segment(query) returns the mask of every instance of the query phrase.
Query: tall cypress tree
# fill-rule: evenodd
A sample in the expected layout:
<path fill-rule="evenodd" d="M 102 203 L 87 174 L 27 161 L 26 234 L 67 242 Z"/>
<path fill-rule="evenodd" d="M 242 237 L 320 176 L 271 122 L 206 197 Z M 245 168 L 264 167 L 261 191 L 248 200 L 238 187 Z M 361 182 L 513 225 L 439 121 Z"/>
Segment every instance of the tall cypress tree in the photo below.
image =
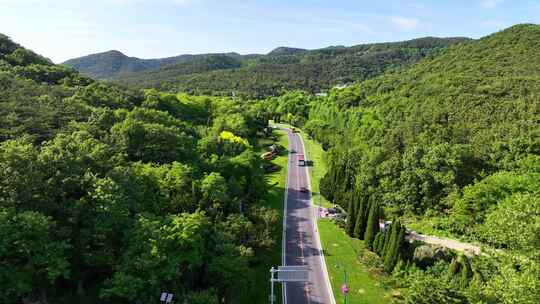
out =
<path fill-rule="evenodd" d="M 389 233 L 388 240 L 384 249 L 384 260 L 385 262 L 390 259 L 391 255 L 393 254 L 394 246 L 396 240 L 400 229 L 400 223 L 398 220 L 394 219 L 392 222 Z"/>
<path fill-rule="evenodd" d="M 462 255 L 457 259 L 460 260 L 461 267 L 461 271 L 460 284 L 462 288 L 466 288 L 469 284 L 470 277 L 472 276 L 472 272 L 471 267 L 469 261 L 467 257 L 463 255 Z"/>
<path fill-rule="evenodd" d="M 385 232 L 381 232 L 381 238 L 376 248 L 376 252 L 382 257 L 383 255 L 383 251 L 384 245 L 388 235 L 389 234 Z"/>
<path fill-rule="evenodd" d="M 373 202 L 371 206 L 366 227 L 366 231 L 364 237 L 364 241 L 368 248 L 371 250 L 373 249 L 373 242 L 376 234 L 379 230 L 379 207 L 377 203 Z"/>
<path fill-rule="evenodd" d="M 395 266 L 397 262 L 405 236 L 405 230 L 406 230 L 405 226 L 402 226 L 399 221 L 396 221 L 396 226 L 393 232 L 398 232 L 394 233 L 388 250 L 385 257 L 384 264 L 385 271 L 388 273 L 391 273 Z"/>
<path fill-rule="evenodd" d="M 347 223 L 346 224 L 346 231 L 349 236 L 353 237 L 354 235 L 354 231 L 356 223 L 356 203 L 353 199 L 349 199 Z M 351 197 L 349 193 L 346 194 L 342 196 L 345 198 L 346 199 Z"/>
<path fill-rule="evenodd" d="M 357 191 L 354 196 L 355 196 L 355 200 L 357 203 L 357 210 L 356 223 L 354 229 L 354 236 L 357 238 L 361 239 L 364 237 L 366 222 L 365 210 L 365 206 L 364 199 L 360 198 L 360 195 Z"/>
<path fill-rule="evenodd" d="M 395 225 L 393 224 L 397 222 L 396 221 L 395 218 L 392 222 L 392 223 L 389 228 L 387 228 L 385 233 L 386 235 L 384 242 L 383 247 L 381 251 L 381 257 L 385 257 L 391 242 L 394 229 Z"/>
<path fill-rule="evenodd" d="M 378 250 L 380 246 L 379 245 L 383 240 L 382 241 L 383 234 L 382 232 L 378 232 L 375 237 L 373 244 L 373 251 L 378 254 L 379 254 L 379 252 Z"/>

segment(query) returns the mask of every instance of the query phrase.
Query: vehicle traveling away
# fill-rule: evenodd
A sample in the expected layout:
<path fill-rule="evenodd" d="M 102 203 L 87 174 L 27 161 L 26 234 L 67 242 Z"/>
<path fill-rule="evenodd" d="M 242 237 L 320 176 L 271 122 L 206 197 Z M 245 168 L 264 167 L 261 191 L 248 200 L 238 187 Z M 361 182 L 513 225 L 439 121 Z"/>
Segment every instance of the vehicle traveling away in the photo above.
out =
<path fill-rule="evenodd" d="M 298 165 L 301 166 L 305 166 L 306 162 L 304 155 L 305 154 L 297 154 Z"/>

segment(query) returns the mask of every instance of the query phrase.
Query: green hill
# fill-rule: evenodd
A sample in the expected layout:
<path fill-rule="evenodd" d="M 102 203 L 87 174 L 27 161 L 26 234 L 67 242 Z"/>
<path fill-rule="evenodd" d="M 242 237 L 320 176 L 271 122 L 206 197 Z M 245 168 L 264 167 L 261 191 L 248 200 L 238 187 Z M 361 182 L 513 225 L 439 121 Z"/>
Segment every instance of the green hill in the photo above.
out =
<path fill-rule="evenodd" d="M 484 240 L 498 245 L 483 224 L 505 195 L 490 193 L 479 194 L 478 191 L 497 191 L 504 178 L 490 176 L 509 172 L 505 193 L 528 191 L 534 186 L 525 184 L 539 178 L 540 166 L 540 67 L 540 25 L 518 25 L 475 41 L 450 47 L 444 50 L 437 56 L 422 61 L 400 71 L 389 73 L 344 89 L 334 89 L 327 98 L 311 100 L 295 92 L 269 101 L 276 105 L 275 112 L 283 119 L 303 124 L 307 131 L 331 150 L 329 161 L 332 165 L 329 175 L 325 179 L 328 198 L 342 203 L 345 208 L 348 204 L 347 193 L 353 191 L 360 201 L 380 201 L 392 215 L 419 215 L 439 213 L 445 217 L 438 227 L 448 232 Z M 521 181 L 513 183 L 512 176 Z"/>
<path fill-rule="evenodd" d="M 169 66 L 175 64 L 184 64 L 188 67 L 181 67 L 180 70 L 190 69 L 190 73 L 200 72 L 204 72 L 208 70 L 235 67 L 239 65 L 234 65 L 230 66 L 230 61 L 237 61 L 241 56 L 235 53 L 219 54 L 183 55 L 172 57 L 156 59 L 142 59 L 134 57 L 129 57 L 118 51 L 113 50 L 111 51 L 89 55 L 82 57 L 68 60 L 63 64 L 74 68 L 86 75 L 95 79 L 110 79 L 119 77 L 125 74 L 155 70 L 165 66 Z M 208 61 L 208 65 L 203 65 L 200 63 Z"/>
<path fill-rule="evenodd" d="M 331 201 L 340 205 L 349 212 L 345 228 L 352 237 L 373 241 L 373 227 L 368 224 L 372 216 L 401 221 L 420 233 L 432 234 L 481 243 L 485 257 L 437 257 L 421 250 L 431 249 L 405 243 L 396 253 L 405 261 L 390 274 L 396 288 L 404 288 L 405 303 L 540 303 L 540 190 L 540 41 L 540 25 L 524 24 L 515 26 L 472 42 L 451 46 L 432 58 L 425 59 L 407 68 L 380 76 L 343 89 L 334 89 L 327 97 L 317 98 L 297 91 L 267 101 L 267 106 L 274 110 L 275 118 L 299 124 L 326 147 L 329 170 L 320 183 L 321 193 Z M 385 268 L 395 262 L 395 254 L 389 258 L 388 249 L 379 245 L 389 235 L 379 234 L 379 244 L 374 250 L 383 257 Z"/>
<path fill-rule="evenodd" d="M 241 55 L 234 53 L 219 54 L 185 55 L 163 59 L 145 60 L 126 56 L 116 51 L 107 52 L 70 60 L 65 63 L 92 77 L 110 79 L 127 86 L 138 88 L 154 88 L 173 91 L 182 91 L 199 94 L 228 95 L 233 94 L 259 98 L 278 94 L 288 89 L 301 89 L 313 92 L 318 92 L 339 84 L 372 78 L 388 70 L 400 68 L 436 53 L 439 49 L 468 40 L 464 38 L 439 38 L 427 37 L 408 41 L 391 43 L 368 44 L 349 47 L 331 47 L 315 50 L 281 47 L 275 49 L 266 55 Z"/>
<path fill-rule="evenodd" d="M 233 94 L 255 98 L 261 98 L 278 94 L 290 89 L 300 89 L 315 93 L 339 84 L 352 82 L 366 79 L 379 75 L 388 70 L 400 68 L 433 54 L 442 48 L 468 40 L 463 38 L 451 38 L 445 39 L 428 37 L 404 42 L 369 44 L 350 47 L 332 47 L 308 51 L 300 49 L 286 48 L 278 48 L 264 56 L 243 57 L 242 67 L 231 69 L 217 69 L 204 72 L 186 74 L 182 64 L 178 64 L 155 71 L 123 75 L 117 81 L 121 84 L 140 88 L 153 87 L 165 90 L 182 91 L 198 94 L 229 95 Z"/>

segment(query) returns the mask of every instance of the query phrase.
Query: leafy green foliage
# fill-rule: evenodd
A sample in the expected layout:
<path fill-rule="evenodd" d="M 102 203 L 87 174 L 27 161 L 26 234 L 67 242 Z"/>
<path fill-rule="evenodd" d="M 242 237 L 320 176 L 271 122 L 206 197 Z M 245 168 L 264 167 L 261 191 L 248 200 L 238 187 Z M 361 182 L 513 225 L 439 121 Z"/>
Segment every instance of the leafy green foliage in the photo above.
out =
<path fill-rule="evenodd" d="M 276 211 L 260 207 L 266 191 L 263 166 L 253 147 L 267 125 L 269 114 L 259 105 L 226 98 L 164 94 L 152 89 L 139 93 L 83 77 L 73 70 L 55 65 L 13 43 L 6 36 L 0 36 L 0 179 L 0 286 L 0 303 L 43 302 L 66 303 L 87 301 L 105 303 L 147 303 L 155 301 L 164 288 L 179 298 L 191 299 L 195 303 L 222 303 L 231 301 L 233 293 L 246 282 L 236 279 L 258 262 L 256 256 L 275 243 Z"/>
<path fill-rule="evenodd" d="M 0 294 L 0 298 L 3 303 L 18 303 L 17 299 L 37 291 L 47 290 L 59 277 L 68 278 L 70 269 L 68 260 L 70 246 L 64 241 L 54 238 L 56 224 L 51 218 L 37 212 L 26 211 L 17 214 L 14 209 L 8 209 L 0 208 L 0 284 L 4 287 Z"/>

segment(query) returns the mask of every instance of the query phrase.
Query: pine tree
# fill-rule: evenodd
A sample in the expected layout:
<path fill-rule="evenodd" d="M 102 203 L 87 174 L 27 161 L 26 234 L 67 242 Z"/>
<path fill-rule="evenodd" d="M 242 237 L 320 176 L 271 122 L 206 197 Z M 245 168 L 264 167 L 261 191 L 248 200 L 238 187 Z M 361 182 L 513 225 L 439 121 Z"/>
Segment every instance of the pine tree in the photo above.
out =
<path fill-rule="evenodd" d="M 364 236 L 364 240 L 367 247 L 371 250 L 373 249 L 373 242 L 376 234 L 379 230 L 379 208 L 378 204 L 374 202 L 371 206 L 366 227 L 366 231 Z"/>
<path fill-rule="evenodd" d="M 393 233 L 394 233 L 395 227 L 397 225 L 393 225 L 397 222 L 395 219 L 392 222 L 392 223 L 389 228 L 386 228 L 386 235 L 382 250 L 381 251 L 381 257 L 385 257 L 389 247 L 390 247 L 391 242 Z"/>
<path fill-rule="evenodd" d="M 354 235 L 354 231 L 356 223 L 356 205 L 354 201 L 349 199 L 348 206 L 348 214 L 346 226 L 346 231 L 348 235 L 352 237 Z M 351 198 L 350 197 L 349 195 L 343 195 L 343 197 L 347 198 Z"/>
<path fill-rule="evenodd" d="M 366 214 L 364 199 L 358 200 L 359 195 L 357 193 L 355 196 L 355 200 L 357 203 L 357 212 L 356 221 L 354 229 L 354 236 L 357 238 L 362 239 L 364 236 L 366 223 L 366 219 L 365 212 Z"/>
<path fill-rule="evenodd" d="M 387 233 L 383 232 L 380 232 L 381 236 L 379 241 L 376 247 L 374 246 L 378 255 L 382 257 L 383 255 L 383 250 L 386 239 Z"/>
<path fill-rule="evenodd" d="M 467 257 L 463 255 L 461 255 L 459 259 L 460 261 L 461 267 L 461 271 L 460 284 L 462 288 L 466 288 L 469 284 L 470 277 L 472 276 L 471 266 Z"/>
<path fill-rule="evenodd" d="M 384 264 L 385 271 L 388 273 L 391 273 L 395 266 L 399 258 L 400 253 L 401 249 L 405 236 L 405 230 L 406 230 L 405 226 L 402 226 L 398 220 L 392 225 L 396 225 L 393 231 L 393 235 L 391 237 L 390 245 L 385 257 Z"/>
<path fill-rule="evenodd" d="M 453 258 L 449 266 L 448 273 L 449 273 L 449 277 L 451 278 L 459 272 L 461 266 L 459 262 L 456 258 Z"/>
<path fill-rule="evenodd" d="M 373 244 L 373 251 L 378 254 L 379 254 L 379 250 L 378 250 L 380 246 L 379 245 L 382 241 L 383 233 L 379 231 L 375 237 Z"/>

